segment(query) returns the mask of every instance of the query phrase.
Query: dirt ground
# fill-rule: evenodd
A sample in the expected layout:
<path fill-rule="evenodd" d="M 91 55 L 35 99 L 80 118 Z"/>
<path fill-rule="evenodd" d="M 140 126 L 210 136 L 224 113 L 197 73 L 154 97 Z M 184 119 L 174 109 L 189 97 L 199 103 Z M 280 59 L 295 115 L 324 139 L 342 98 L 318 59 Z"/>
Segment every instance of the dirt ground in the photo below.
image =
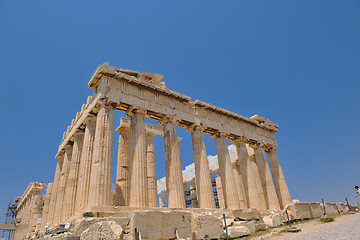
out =
<path fill-rule="evenodd" d="M 355 214 L 343 215 L 336 216 L 335 221 L 328 223 L 323 223 L 318 220 L 314 220 L 294 225 L 295 226 L 301 229 L 301 231 L 296 233 L 281 232 L 285 228 L 275 228 L 269 233 L 264 234 L 263 236 L 253 237 L 248 239 L 265 240 L 355 240 L 360 239 L 360 213 Z"/>

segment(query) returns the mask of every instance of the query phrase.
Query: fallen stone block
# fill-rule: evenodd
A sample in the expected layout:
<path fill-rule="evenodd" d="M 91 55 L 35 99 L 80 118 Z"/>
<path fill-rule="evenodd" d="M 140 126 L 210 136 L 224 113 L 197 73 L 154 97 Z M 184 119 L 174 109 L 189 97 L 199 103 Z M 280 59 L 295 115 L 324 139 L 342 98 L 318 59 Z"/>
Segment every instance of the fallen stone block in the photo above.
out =
<path fill-rule="evenodd" d="M 135 210 L 131 212 L 130 225 L 131 235 L 134 236 L 134 229 L 137 228 L 137 230 L 141 232 L 142 239 L 169 239 L 176 238 L 175 232 L 176 230 L 181 238 L 191 238 L 192 234 L 191 222 L 192 214 L 188 211 L 168 211 L 146 210 Z"/>
<path fill-rule="evenodd" d="M 339 213 L 337 206 L 335 203 L 325 203 L 326 214 L 329 215 L 334 215 Z"/>
<path fill-rule="evenodd" d="M 295 220 L 302 219 L 309 219 L 311 218 L 311 214 L 310 212 L 308 203 L 292 203 L 286 206 L 286 210 L 288 210 L 290 220 L 292 220 L 297 219 Z"/>
<path fill-rule="evenodd" d="M 102 222 L 98 222 L 92 225 L 87 229 L 80 235 L 80 240 L 97 240 L 101 239 L 112 240 L 121 240 L 123 236 L 123 230 L 121 226 L 114 221 L 106 221 Z"/>
<path fill-rule="evenodd" d="M 309 208 L 311 215 L 312 218 L 315 218 L 320 217 L 324 215 L 322 204 L 318 203 L 308 203 Z"/>
<path fill-rule="evenodd" d="M 273 213 L 275 214 L 271 214 L 267 216 L 263 217 L 263 220 L 267 227 L 276 227 L 283 224 L 282 219 L 282 217 L 280 213 Z"/>
<path fill-rule="evenodd" d="M 81 234 L 81 233 L 92 225 L 100 221 L 99 220 L 98 218 L 92 218 L 88 217 L 86 218 L 80 217 L 82 218 L 75 218 L 72 223 L 74 231 L 73 229 L 73 231 L 76 236 L 82 235 Z"/>
<path fill-rule="evenodd" d="M 255 222 L 253 221 L 235 221 L 233 225 L 234 226 L 244 226 L 248 228 L 250 232 L 254 232 L 256 231 L 255 226 Z"/>
<path fill-rule="evenodd" d="M 342 203 L 336 203 L 337 206 L 340 213 L 345 213 L 349 212 L 349 207 L 346 205 Z"/>
<path fill-rule="evenodd" d="M 255 231 L 264 230 L 266 229 L 266 225 L 264 221 L 262 220 L 256 220 L 258 221 L 254 221 L 255 227 Z"/>
<path fill-rule="evenodd" d="M 239 237 L 246 236 L 250 234 L 250 232 L 248 228 L 244 226 L 233 226 L 226 229 L 228 230 L 228 234 L 230 239 Z"/>
<path fill-rule="evenodd" d="M 193 239 L 219 239 L 224 233 L 223 224 L 221 220 L 214 216 L 210 215 L 199 215 L 195 214 L 197 215 L 193 215 L 193 221 L 192 219 L 193 229 Z"/>
<path fill-rule="evenodd" d="M 233 210 L 233 213 L 235 220 L 251 220 L 255 219 L 256 220 L 261 219 L 260 212 L 254 209 L 247 209 L 245 210 Z"/>

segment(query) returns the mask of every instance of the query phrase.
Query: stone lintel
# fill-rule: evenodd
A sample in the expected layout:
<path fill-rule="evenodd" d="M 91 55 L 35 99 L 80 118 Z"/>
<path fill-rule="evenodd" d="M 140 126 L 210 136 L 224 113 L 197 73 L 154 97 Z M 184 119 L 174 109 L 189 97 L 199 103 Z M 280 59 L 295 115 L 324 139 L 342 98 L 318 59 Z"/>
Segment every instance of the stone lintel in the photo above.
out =
<path fill-rule="evenodd" d="M 58 153 L 56 154 L 55 158 L 59 158 L 62 154 L 63 156 L 63 150 L 64 148 L 78 130 L 79 127 L 80 129 L 82 124 L 83 125 L 86 121 L 88 117 L 92 115 L 92 111 L 95 107 L 96 103 L 102 98 L 101 94 L 99 94 L 92 98 L 92 100 L 84 110 L 79 118 L 74 124 L 67 133 L 65 137 L 61 143 L 58 149 Z"/>
<path fill-rule="evenodd" d="M 31 194 L 32 193 L 38 191 L 36 192 L 41 192 L 44 188 L 45 190 L 45 185 L 44 183 L 32 182 L 31 182 L 26 189 L 18 202 L 17 207 L 17 209 L 20 209 L 22 205 Z"/>
<path fill-rule="evenodd" d="M 164 135 L 163 131 L 163 127 L 154 125 L 147 123 L 145 125 L 145 131 L 147 135 L 151 135 L 155 136 L 158 135 L 162 136 Z M 121 129 L 126 129 L 130 130 L 130 124 L 131 120 L 127 118 L 121 118 L 120 120 L 120 124 L 118 128 L 116 128 L 116 131 L 118 131 Z"/>

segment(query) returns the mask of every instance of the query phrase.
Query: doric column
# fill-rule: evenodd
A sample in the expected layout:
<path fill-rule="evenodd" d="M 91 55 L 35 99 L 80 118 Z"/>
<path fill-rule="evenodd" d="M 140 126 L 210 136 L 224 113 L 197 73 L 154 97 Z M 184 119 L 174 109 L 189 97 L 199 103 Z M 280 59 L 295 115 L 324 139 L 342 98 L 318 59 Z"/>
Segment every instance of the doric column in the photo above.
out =
<path fill-rule="evenodd" d="M 130 133 L 129 168 L 130 180 L 129 184 L 130 188 L 129 197 L 129 206 L 134 207 L 148 207 L 148 194 L 147 171 L 146 144 L 145 133 L 145 124 L 144 119 L 146 111 L 142 109 L 135 109 L 130 113 L 127 114 L 131 116 Z"/>
<path fill-rule="evenodd" d="M 255 156 L 254 154 L 253 154 L 249 156 L 250 163 L 252 170 L 253 171 L 256 184 L 256 188 L 258 192 L 261 208 L 258 209 L 261 210 L 267 210 L 267 207 L 263 190 L 259 173 L 258 167 Z"/>
<path fill-rule="evenodd" d="M 216 180 L 217 196 L 218 198 L 219 208 L 224 209 L 226 208 L 222 185 L 221 178 L 220 176 L 216 176 L 218 177 L 214 180 Z"/>
<path fill-rule="evenodd" d="M 256 161 L 258 167 L 259 175 L 260 177 L 266 203 L 269 210 L 280 210 L 279 200 L 278 199 L 272 178 L 267 160 L 264 151 L 264 149 L 256 144 L 253 144 L 250 146 L 254 148 Z"/>
<path fill-rule="evenodd" d="M 45 229 L 44 228 L 44 227 L 48 221 L 49 214 L 49 210 L 51 198 L 52 192 L 53 182 L 49 182 L 47 186 L 47 188 L 45 198 L 42 214 L 41 230 Z"/>
<path fill-rule="evenodd" d="M 69 144 L 65 146 L 65 152 L 63 161 L 63 165 L 61 170 L 59 182 L 58 189 L 56 204 L 56 209 L 53 210 L 55 211 L 54 218 L 54 224 L 56 224 L 60 223 L 64 220 L 63 217 L 63 213 L 65 212 L 64 203 L 64 199 L 66 182 L 69 172 L 69 167 L 71 162 L 72 150 L 73 146 Z M 61 211 L 58 210 L 61 209 Z"/>
<path fill-rule="evenodd" d="M 66 182 L 64 202 L 65 206 L 64 209 L 65 219 L 67 219 L 73 215 L 75 211 L 76 192 L 77 190 L 78 181 L 78 177 L 80 162 L 81 155 L 83 143 L 84 133 L 81 131 L 79 131 L 74 134 L 74 142 L 72 154 L 71 161 L 68 178 Z"/>
<path fill-rule="evenodd" d="M 49 209 L 47 221 L 51 224 L 49 225 L 53 225 L 54 221 L 54 217 L 57 201 L 57 196 L 58 196 L 60 176 L 63 163 L 63 157 L 59 157 L 57 163 L 55 172 L 53 185 L 52 187 L 52 191 Z"/>
<path fill-rule="evenodd" d="M 90 182 L 92 163 L 92 158 L 94 146 L 95 131 L 96 123 L 96 117 L 92 116 L 89 116 L 86 121 L 85 133 L 84 134 L 83 146 L 80 161 L 79 173 L 78 178 L 78 183 L 76 197 L 76 204 L 75 211 L 76 213 L 88 207 L 89 190 L 90 186 Z"/>
<path fill-rule="evenodd" d="M 178 141 L 175 120 L 170 118 L 165 118 L 160 122 L 164 127 L 164 138 L 165 158 L 166 178 L 167 200 L 167 204 L 169 208 L 185 208 L 185 197 L 184 192 L 182 171 L 180 154 L 179 143 Z"/>
<path fill-rule="evenodd" d="M 94 142 L 94 147 L 92 159 L 92 164 L 90 184 L 90 188 L 88 206 L 110 206 L 112 203 L 111 191 L 112 183 L 112 151 L 113 129 L 113 114 L 114 110 L 113 107 L 108 104 L 103 100 L 97 104 L 98 109 Z"/>
<path fill-rule="evenodd" d="M 154 138 L 155 134 L 151 134 L 147 133 L 146 136 L 146 147 L 147 165 L 147 169 L 148 189 L 148 206 L 151 207 L 158 207 L 157 185 L 156 172 L 156 161 L 155 157 Z"/>
<path fill-rule="evenodd" d="M 118 150 L 117 165 L 116 186 L 115 205 L 120 206 L 129 206 L 129 132 L 130 128 L 126 126 L 122 126 L 120 123 L 120 126 L 115 130 L 119 132 Z"/>
<path fill-rule="evenodd" d="M 165 193 L 163 193 L 159 195 L 159 207 L 161 208 L 166 207 L 165 198 Z"/>
<path fill-rule="evenodd" d="M 196 189 L 199 207 L 202 208 L 215 208 L 215 201 L 213 192 L 208 160 L 207 157 L 206 149 L 204 141 L 203 132 L 203 128 L 200 126 L 194 126 L 186 130 L 191 132 L 194 159 L 195 171 Z"/>
<path fill-rule="evenodd" d="M 272 148 L 267 151 L 267 153 L 271 170 L 276 190 L 279 200 L 281 209 L 284 209 L 286 205 L 291 203 L 291 199 L 287 185 L 285 179 L 276 151 L 276 149 Z"/>
<path fill-rule="evenodd" d="M 238 166 L 237 166 L 240 172 L 240 174 L 242 178 L 243 187 L 247 203 L 248 208 L 254 208 L 260 210 L 261 208 L 261 204 L 259 194 L 257 189 L 256 180 L 252 169 L 250 160 L 246 145 L 244 142 L 242 142 L 238 139 L 233 142 L 235 143 L 238 157 Z"/>
<path fill-rule="evenodd" d="M 240 209 L 247 209 L 247 204 L 245 195 L 243 187 L 243 183 L 241 174 L 238 161 L 233 165 L 232 166 L 233 168 L 233 172 L 237 189 L 240 205 Z"/>
<path fill-rule="evenodd" d="M 219 133 L 214 135 L 218 156 L 219 171 L 221 179 L 226 208 L 229 209 L 240 209 L 240 204 L 239 197 L 236 185 L 229 153 L 226 141 L 226 133 Z"/>

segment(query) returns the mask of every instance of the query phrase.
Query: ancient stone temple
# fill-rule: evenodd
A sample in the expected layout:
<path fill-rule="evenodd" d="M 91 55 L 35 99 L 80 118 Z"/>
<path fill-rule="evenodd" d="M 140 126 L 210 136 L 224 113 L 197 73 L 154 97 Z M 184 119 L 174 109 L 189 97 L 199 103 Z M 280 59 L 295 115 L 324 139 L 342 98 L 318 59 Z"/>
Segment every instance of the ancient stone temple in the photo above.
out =
<path fill-rule="evenodd" d="M 191 207 L 208 212 L 216 212 L 216 201 L 220 202 L 220 208 L 225 211 L 247 209 L 281 211 L 291 200 L 283 172 L 276 152 L 277 144 L 274 134 L 280 129 L 274 123 L 257 115 L 249 118 L 198 100 L 192 101 L 190 97 L 166 88 L 161 75 L 112 67 L 105 63 L 97 68 L 87 85 L 93 89 L 93 94 L 81 108 L 64 133 L 56 156 L 57 164 L 53 182 L 47 191 L 42 219 L 41 230 L 69 222 L 87 212 L 96 212 L 100 216 L 110 216 L 112 212 L 129 211 L 143 209 L 161 211 L 177 211 L 186 210 L 186 200 L 184 184 L 191 182 L 191 194 L 197 197 Z M 191 135 L 194 159 L 192 179 L 186 180 L 181 167 L 179 140 L 176 127 L 184 127 Z M 215 139 L 217 152 L 216 163 L 209 162 L 204 141 L 204 134 L 208 134 Z M 156 159 L 154 149 L 154 138 L 157 134 L 164 137 L 165 159 Z M 157 183 L 155 161 L 165 161 L 166 177 Z M 112 167 L 117 156 L 116 183 L 114 187 L 112 181 Z M 128 118 L 114 119 L 114 111 L 123 111 Z M 235 157 L 231 157 L 226 143 L 227 139 L 231 140 Z M 112 156 L 113 140 L 118 141 L 118 155 Z M 145 118 L 156 120 L 158 125 L 145 124 Z M 118 139 L 114 139 L 114 121 L 121 124 L 116 128 Z M 216 172 L 216 180 L 212 180 L 210 175 Z M 135 219 L 130 226 L 137 226 Z M 218 189 L 214 196 L 214 186 Z"/>

